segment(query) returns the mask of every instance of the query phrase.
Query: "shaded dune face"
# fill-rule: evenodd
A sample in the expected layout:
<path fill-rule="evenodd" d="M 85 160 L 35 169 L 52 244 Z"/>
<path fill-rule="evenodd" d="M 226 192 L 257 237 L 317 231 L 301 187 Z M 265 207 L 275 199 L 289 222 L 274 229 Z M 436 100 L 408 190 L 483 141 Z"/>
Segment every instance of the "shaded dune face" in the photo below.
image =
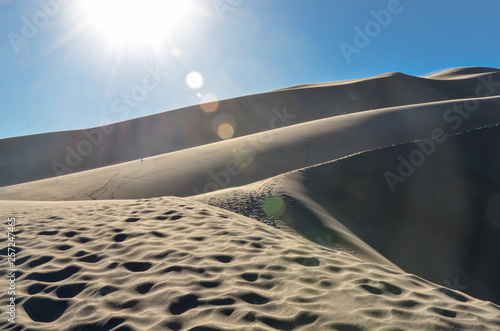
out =
<path fill-rule="evenodd" d="M 18 262 L 17 330 L 261 330 L 384 330 L 390 327 L 402 329 L 496 328 L 500 327 L 500 307 L 475 299 L 465 294 L 436 285 L 421 278 L 381 264 L 368 263 L 349 253 L 315 244 L 304 238 L 230 212 L 187 199 L 173 198 L 107 202 L 68 202 L 57 206 L 40 203 L 24 205 L 21 209 L 2 209 L 2 216 L 17 214 L 17 244 L 22 249 Z M 2 305 L 0 314 L 6 315 L 6 308 Z M 0 300 L 6 301 L 6 294 L 2 292 Z M 6 321 L 0 321 L 2 327 L 7 327 Z"/>
<path fill-rule="evenodd" d="M 448 137 L 445 142 L 430 145 L 421 141 L 383 148 L 355 155 L 332 162 L 306 168 L 254 184 L 247 189 L 239 188 L 216 192 L 196 197 L 199 201 L 230 210 L 287 230 L 292 229 L 310 240 L 319 244 L 356 253 L 358 257 L 370 262 L 390 264 L 439 284 L 454 285 L 470 295 L 500 304 L 500 288 L 497 280 L 500 272 L 497 262 L 500 258 L 500 214 L 498 210 L 500 199 L 500 157 L 497 151 L 500 140 L 500 126 L 493 126 Z M 281 198 L 283 212 L 275 218 L 265 212 L 262 205 L 268 196 Z M 372 251 L 378 252 L 390 261 L 384 261 Z M 426 147 L 429 155 L 421 152 Z M 423 155 L 421 161 L 415 155 Z"/>
<path fill-rule="evenodd" d="M 391 107 L 476 97 L 500 95 L 500 89 L 494 86 L 489 90 L 482 89 L 479 96 L 475 90 L 481 82 L 478 77 L 489 77 L 495 82 L 500 81 L 500 70 L 492 68 L 462 68 L 462 70 L 452 71 L 427 78 L 415 77 L 399 73 L 390 73 L 366 79 L 301 86 L 220 101 L 217 112 L 206 113 L 197 105 L 118 123 L 106 127 L 39 134 L 0 140 L 0 150 L 3 157 L 0 163 L 0 187 L 52 177 L 59 173 L 78 172 L 185 149 L 220 141 L 220 137 L 212 128 L 218 114 L 231 117 L 237 125 L 234 137 L 241 137 L 269 129 L 272 121 L 276 127 L 291 125 L 329 117 Z M 277 121 L 272 118 L 285 107 L 294 118 L 282 118 Z M 29 155 L 30 163 L 23 162 Z M 59 162 L 58 166 L 54 168 L 54 161 Z M 19 151 L 26 153 L 22 156 Z M 80 156 L 78 148 L 82 151 Z"/>
<path fill-rule="evenodd" d="M 498 199 L 500 192 L 500 156 L 497 151 L 500 140 L 500 127 L 496 126 L 449 137 L 443 144 L 436 144 L 435 152 L 425 158 L 421 164 L 399 161 L 406 160 L 424 145 L 415 142 L 365 153 L 323 166 L 315 167 L 301 171 L 304 186 L 312 198 L 335 218 L 388 259 L 403 269 L 437 283 L 456 278 L 469 285 L 464 291 L 478 298 L 500 303 L 500 286 L 497 280 L 500 273 L 500 266 L 496 261 L 500 261 L 500 215 L 498 211 Z M 389 172 L 400 177 L 402 182 L 388 181 Z"/>
<path fill-rule="evenodd" d="M 366 111 L 346 116 L 337 116 L 276 129 L 270 131 L 147 158 L 143 161 L 138 160 L 78 173 L 0 188 L 0 199 L 17 200 L 48 200 L 133 199 L 172 195 L 177 196 L 189 196 L 228 187 L 237 187 L 287 172 L 329 161 L 364 151 L 431 137 L 436 132 L 443 136 L 456 134 L 499 123 L 498 108 L 500 97 L 466 99 L 459 102 L 448 101 Z M 465 112 L 460 115 L 454 111 L 457 107 Z"/>

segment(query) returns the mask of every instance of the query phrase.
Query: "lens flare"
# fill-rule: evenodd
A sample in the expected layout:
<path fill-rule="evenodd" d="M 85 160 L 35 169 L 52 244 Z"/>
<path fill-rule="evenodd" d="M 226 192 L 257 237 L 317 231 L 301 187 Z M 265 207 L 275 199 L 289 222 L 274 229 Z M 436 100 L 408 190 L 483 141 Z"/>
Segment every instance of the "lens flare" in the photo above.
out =
<path fill-rule="evenodd" d="M 217 132 L 219 136 L 223 139 L 231 139 L 234 133 L 234 129 L 232 125 L 228 123 L 223 123 L 219 125 Z"/>
<path fill-rule="evenodd" d="M 186 77 L 186 83 L 190 89 L 198 89 L 203 86 L 204 80 L 202 74 L 196 71 L 192 71 L 194 72 L 190 72 Z"/>
<path fill-rule="evenodd" d="M 232 138 L 235 132 L 237 127 L 236 122 L 233 116 L 229 114 L 225 113 L 220 113 L 213 118 L 212 123 L 212 127 L 213 131 L 217 134 L 223 139 L 227 139 Z"/>
<path fill-rule="evenodd" d="M 282 216 L 285 210 L 285 203 L 283 199 L 279 196 L 275 195 L 272 195 L 265 198 L 262 204 L 262 208 L 265 213 L 269 216 L 276 217 Z"/>
<path fill-rule="evenodd" d="M 236 162 L 239 166 L 240 168 L 244 169 L 248 167 L 253 163 L 255 155 L 255 151 L 250 147 L 243 147 L 245 148 L 234 149 L 233 148 L 234 158 Z"/>
<path fill-rule="evenodd" d="M 214 112 L 218 109 L 219 105 L 219 102 L 216 96 L 212 94 L 208 93 L 208 94 L 203 95 L 200 102 L 200 106 L 205 112 L 210 113 Z"/>

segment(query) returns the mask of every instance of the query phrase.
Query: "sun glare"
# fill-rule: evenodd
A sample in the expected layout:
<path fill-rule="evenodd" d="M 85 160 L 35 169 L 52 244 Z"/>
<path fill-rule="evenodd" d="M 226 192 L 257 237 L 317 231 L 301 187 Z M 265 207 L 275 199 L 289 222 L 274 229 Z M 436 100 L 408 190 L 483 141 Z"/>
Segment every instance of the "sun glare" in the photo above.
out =
<path fill-rule="evenodd" d="M 185 23 L 188 15 L 193 6 L 192 2 L 187 0 L 81 0 L 79 4 L 82 12 L 86 19 L 88 25 L 95 30 L 101 36 L 105 38 L 106 43 L 125 46 L 132 46 L 149 45 L 154 47 L 158 46 L 163 42 L 173 28 L 180 28 L 181 23 Z"/>

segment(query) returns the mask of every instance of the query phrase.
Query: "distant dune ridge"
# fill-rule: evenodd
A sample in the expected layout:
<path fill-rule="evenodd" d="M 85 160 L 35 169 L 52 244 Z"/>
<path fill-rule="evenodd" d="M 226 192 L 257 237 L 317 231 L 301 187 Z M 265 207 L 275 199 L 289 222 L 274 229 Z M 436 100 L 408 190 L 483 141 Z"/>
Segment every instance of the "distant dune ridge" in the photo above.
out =
<path fill-rule="evenodd" d="M 205 112 L 199 105 L 87 130 L 49 133 L 0 140 L 0 207 L 3 219 L 16 218 L 15 295 L 0 290 L 0 328 L 22 330 L 469 330 L 500 330 L 500 129 L 500 68 L 456 68 L 422 78 L 396 72 L 365 79 L 294 86 L 266 93 L 219 101 L 217 111 Z M 235 129 L 233 139 L 221 140 L 216 127 L 225 120 Z M 1 253 L 7 259 L 9 240 L 4 237 Z M 15 326 L 8 303 L 15 296 Z M 10 273 L 3 267 L 0 274 L 5 280 Z"/>
<path fill-rule="evenodd" d="M 291 125 L 334 116 L 384 108 L 454 100 L 473 97 L 496 96 L 500 94 L 498 84 L 492 86 L 487 80 L 500 81 L 499 69 L 485 68 L 454 69 L 428 78 L 413 77 L 400 73 L 391 73 L 371 78 L 341 82 L 303 85 L 265 93 L 220 101 L 217 112 L 205 113 L 200 106 L 193 106 L 118 123 L 110 126 L 78 131 L 68 131 L 33 135 L 0 140 L 0 149 L 2 156 L 0 167 L 0 185 L 4 186 L 51 177 L 59 173 L 77 172 L 166 153 L 219 141 L 220 139 L 212 128 L 212 120 L 220 114 L 231 115 L 238 123 L 234 137 L 256 133 L 270 127 L 270 122 L 275 116 L 273 109 L 278 109 L 281 113 L 286 106 L 287 113 L 295 116 L 275 125 Z M 29 164 L 25 162 L 24 153 L 29 156 Z M 78 153 L 79 144 L 83 153 Z"/>

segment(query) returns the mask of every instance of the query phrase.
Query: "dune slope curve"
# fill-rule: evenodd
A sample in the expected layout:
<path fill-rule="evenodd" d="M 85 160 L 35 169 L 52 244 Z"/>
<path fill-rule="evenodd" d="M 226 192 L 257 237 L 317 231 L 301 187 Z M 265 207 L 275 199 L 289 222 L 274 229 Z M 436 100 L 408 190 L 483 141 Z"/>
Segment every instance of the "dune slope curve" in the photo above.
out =
<path fill-rule="evenodd" d="M 3 220 L 16 220 L 8 235 L 0 239 L 0 254 L 13 265 L 0 269 L 1 284 L 15 292 L 0 290 L 0 328 L 19 330 L 363 330 L 500 330 L 500 267 L 500 152 L 500 69 L 489 68 L 457 68 L 428 77 L 415 77 L 396 72 L 366 79 L 295 86 L 271 92 L 220 101 L 216 111 L 206 114 L 199 105 L 114 124 L 110 127 L 51 133 L 0 140 L 0 213 Z M 216 131 L 220 119 L 231 122 L 235 131 L 233 138 L 222 141 Z M 78 157 L 67 153 L 90 143 L 93 147 Z M 53 169 L 55 163 L 68 166 L 70 174 L 61 175 Z M 15 318 L 15 326 L 7 317 Z"/>
<path fill-rule="evenodd" d="M 440 143 L 430 139 L 373 150 L 319 165 L 309 167 L 244 187 L 209 193 L 195 198 L 200 201 L 269 222 L 273 218 L 278 227 L 290 228 L 317 243 L 353 249 L 364 258 L 376 262 L 381 262 L 363 254 L 363 250 L 354 244 L 360 240 L 369 245 L 383 256 L 405 271 L 413 273 L 437 283 L 446 284 L 458 278 L 468 294 L 500 304 L 500 287 L 497 280 L 500 275 L 500 269 L 497 262 L 500 258 L 500 216 L 498 209 L 500 198 L 500 156 L 497 151 L 500 140 L 500 126 L 496 125 L 443 138 Z M 266 213 L 267 199 L 274 199 L 280 208 L 276 214 Z M 355 236 L 345 237 L 345 227 Z"/>
<path fill-rule="evenodd" d="M 494 329 L 500 326 L 500 308 L 493 304 L 475 299 L 465 294 L 436 285 L 421 278 L 384 265 L 365 262 L 348 253 L 315 244 L 304 238 L 290 234 L 245 217 L 187 199 L 165 197 L 156 199 L 51 203 L 24 203 L 18 220 L 18 246 L 22 248 L 22 257 L 17 262 L 19 271 L 17 280 L 20 292 L 17 298 L 16 330 L 297 330 L 313 330 L 462 329 Z M 20 213 L 17 207 L 8 208 L 2 201 L 2 217 Z M 7 307 L 1 305 L 0 314 L 5 317 Z M 2 291 L 0 301 L 5 302 L 7 294 Z M 7 326 L 7 321 L 0 321 L 2 328 Z M 5 270 L 0 270 L 1 276 L 5 279 Z"/>

